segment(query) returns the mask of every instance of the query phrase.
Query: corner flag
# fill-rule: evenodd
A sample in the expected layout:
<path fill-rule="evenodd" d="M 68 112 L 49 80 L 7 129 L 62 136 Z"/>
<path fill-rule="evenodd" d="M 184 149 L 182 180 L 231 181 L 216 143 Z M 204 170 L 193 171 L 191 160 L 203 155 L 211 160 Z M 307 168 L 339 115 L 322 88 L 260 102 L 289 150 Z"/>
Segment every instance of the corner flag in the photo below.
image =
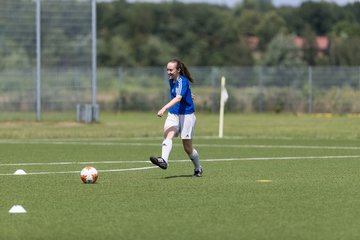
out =
<path fill-rule="evenodd" d="M 228 99 L 229 96 L 227 91 L 225 87 L 225 79 L 226 78 L 222 77 L 221 82 L 221 100 L 224 105 Z"/>
<path fill-rule="evenodd" d="M 220 110 L 219 127 L 219 138 L 221 138 L 223 137 L 223 133 L 224 115 L 224 108 L 225 104 L 229 97 L 228 93 L 225 87 L 225 77 L 222 77 L 221 80 L 221 86 L 220 103 Z"/>

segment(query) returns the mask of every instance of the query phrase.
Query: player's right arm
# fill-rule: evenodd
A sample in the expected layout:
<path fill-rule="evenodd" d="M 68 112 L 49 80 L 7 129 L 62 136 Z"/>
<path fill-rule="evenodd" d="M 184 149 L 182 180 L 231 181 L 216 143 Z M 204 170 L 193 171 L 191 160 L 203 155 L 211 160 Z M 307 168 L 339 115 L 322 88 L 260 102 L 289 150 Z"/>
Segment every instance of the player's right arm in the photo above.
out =
<path fill-rule="evenodd" d="M 182 97 L 181 95 L 178 95 L 174 98 L 160 109 L 157 114 L 158 117 L 162 117 L 166 111 L 167 110 L 178 103 L 179 102 L 181 101 Z"/>

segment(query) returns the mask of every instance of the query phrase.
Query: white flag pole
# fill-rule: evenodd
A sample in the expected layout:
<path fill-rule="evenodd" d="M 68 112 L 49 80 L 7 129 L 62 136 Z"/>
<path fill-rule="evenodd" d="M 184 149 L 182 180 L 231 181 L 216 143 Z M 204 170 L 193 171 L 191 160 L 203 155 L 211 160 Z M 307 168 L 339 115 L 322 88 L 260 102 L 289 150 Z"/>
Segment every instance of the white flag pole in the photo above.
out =
<path fill-rule="evenodd" d="M 220 109 L 219 126 L 219 138 L 221 138 L 223 137 L 223 133 L 224 117 L 224 110 L 225 102 L 226 102 L 228 98 L 228 94 L 226 89 L 225 86 L 225 78 L 224 75 L 221 79 L 221 87 L 220 104 Z"/>

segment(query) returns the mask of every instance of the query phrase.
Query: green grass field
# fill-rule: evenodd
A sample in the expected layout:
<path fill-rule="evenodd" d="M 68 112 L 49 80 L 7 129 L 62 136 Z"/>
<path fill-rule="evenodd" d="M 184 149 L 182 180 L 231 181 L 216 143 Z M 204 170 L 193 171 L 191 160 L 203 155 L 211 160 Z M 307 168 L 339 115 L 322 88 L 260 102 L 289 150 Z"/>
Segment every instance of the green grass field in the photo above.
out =
<path fill-rule="evenodd" d="M 225 114 L 225 138 L 217 139 L 218 116 L 209 114 L 197 114 L 198 124 L 194 144 L 201 156 L 204 173 L 202 178 L 191 177 L 193 166 L 184 153 L 179 139 L 175 139 L 169 167 L 166 171 L 155 167 L 148 161 L 148 156 L 160 154 L 163 119 L 156 118 L 154 113 L 125 113 L 121 114 L 102 114 L 100 123 L 90 124 L 50 120 L 42 122 L 2 121 L 0 128 L 0 239 L 12 240 L 19 239 L 162 239 L 186 240 L 191 239 L 327 239 L 360 239 L 360 193 L 359 189 L 360 175 L 360 120 L 359 116 L 315 115 Z M 99 178 L 96 184 L 82 184 L 79 175 L 80 170 L 90 164 L 99 170 Z M 22 205 L 28 212 L 23 214 L 9 214 L 12 205 Z M 28 174 L 23 176 L 12 175 L 18 169 L 24 169 Z M 260 182 L 256 180 L 271 180 L 271 182 Z"/>

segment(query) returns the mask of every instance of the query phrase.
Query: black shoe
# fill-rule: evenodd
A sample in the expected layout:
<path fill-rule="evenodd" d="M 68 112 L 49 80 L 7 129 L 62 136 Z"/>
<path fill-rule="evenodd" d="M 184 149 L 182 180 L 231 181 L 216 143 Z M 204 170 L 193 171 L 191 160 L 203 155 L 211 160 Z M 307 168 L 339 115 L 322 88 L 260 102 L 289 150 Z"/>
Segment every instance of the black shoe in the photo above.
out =
<path fill-rule="evenodd" d="M 168 164 L 167 163 L 163 158 L 159 157 L 150 157 L 150 160 L 153 164 L 158 166 L 163 169 L 167 169 Z"/>
<path fill-rule="evenodd" d="M 194 175 L 192 176 L 197 177 L 202 177 L 203 171 L 202 169 L 195 169 L 194 171 Z"/>

